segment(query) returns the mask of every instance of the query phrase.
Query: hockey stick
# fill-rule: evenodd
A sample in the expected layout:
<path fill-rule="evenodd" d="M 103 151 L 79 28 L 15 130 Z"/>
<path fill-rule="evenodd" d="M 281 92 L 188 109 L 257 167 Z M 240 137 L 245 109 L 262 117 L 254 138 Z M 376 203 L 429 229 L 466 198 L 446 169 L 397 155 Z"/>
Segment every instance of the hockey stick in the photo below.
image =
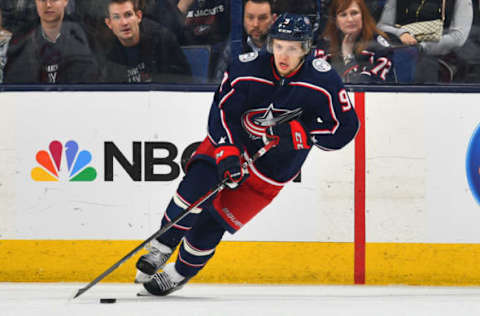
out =
<path fill-rule="evenodd" d="M 162 235 L 186 216 L 195 208 L 220 191 L 224 189 L 228 179 L 224 179 L 213 188 L 191 205 L 171 221 L 148 238 L 109 268 L 84 287 L 78 290 L 73 299 L 77 298 L 89 289 L 102 280 L 126 261 L 143 248 L 147 244 L 154 239 Z M 242 168 L 245 169 L 256 160 L 261 157 L 278 144 L 278 140 L 272 140 L 260 149 L 249 159 L 243 163 Z"/>
<path fill-rule="evenodd" d="M 228 179 L 224 179 L 181 213 L 170 222 L 156 232 L 105 271 L 84 287 L 79 289 L 73 298 L 74 299 L 81 295 L 96 284 L 102 280 L 126 261 L 147 245 L 149 242 L 163 234 L 180 221 L 186 216 L 195 208 L 220 191 L 224 189 Z M 248 159 L 242 164 L 242 168 L 245 170 L 256 160 L 266 154 L 269 150 L 278 145 L 279 139 L 266 136 L 266 144 L 255 153 L 252 157 Z M 303 112 L 301 108 L 298 108 L 282 115 L 281 114 L 277 122 L 272 122 L 274 126 L 294 119 L 300 116 Z"/>

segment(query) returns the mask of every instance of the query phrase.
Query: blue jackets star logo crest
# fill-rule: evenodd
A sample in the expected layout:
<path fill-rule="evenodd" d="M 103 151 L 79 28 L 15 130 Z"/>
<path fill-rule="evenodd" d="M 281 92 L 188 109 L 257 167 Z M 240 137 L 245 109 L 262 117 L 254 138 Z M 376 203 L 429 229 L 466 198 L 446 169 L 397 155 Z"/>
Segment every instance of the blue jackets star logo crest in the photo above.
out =
<path fill-rule="evenodd" d="M 293 110 L 276 108 L 272 102 L 267 108 L 261 108 L 253 109 L 248 111 L 243 114 L 241 119 L 242 125 L 244 129 L 249 135 L 253 139 L 259 139 L 265 136 L 268 128 L 277 124 L 287 116 L 292 116 L 290 115 L 302 109 L 298 108 Z"/>

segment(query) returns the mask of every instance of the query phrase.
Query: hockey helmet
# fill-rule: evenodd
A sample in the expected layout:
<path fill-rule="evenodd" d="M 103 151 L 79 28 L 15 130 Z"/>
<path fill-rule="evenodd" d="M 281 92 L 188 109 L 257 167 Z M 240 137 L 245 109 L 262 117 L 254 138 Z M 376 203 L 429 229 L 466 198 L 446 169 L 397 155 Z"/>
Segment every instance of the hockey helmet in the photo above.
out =
<path fill-rule="evenodd" d="M 269 52 L 272 52 L 272 40 L 277 39 L 291 41 L 298 41 L 302 42 L 302 46 L 306 54 L 309 52 L 312 44 L 313 32 L 311 23 L 308 17 L 303 15 L 288 13 L 284 13 L 278 17 L 272 26 L 269 32 L 268 37 L 267 47 Z"/>

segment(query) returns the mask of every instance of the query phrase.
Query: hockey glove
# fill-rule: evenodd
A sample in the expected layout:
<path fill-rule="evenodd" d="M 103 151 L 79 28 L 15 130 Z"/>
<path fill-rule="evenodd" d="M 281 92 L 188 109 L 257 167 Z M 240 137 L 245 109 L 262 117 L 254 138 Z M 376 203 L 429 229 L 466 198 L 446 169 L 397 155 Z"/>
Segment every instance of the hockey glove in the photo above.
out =
<path fill-rule="evenodd" d="M 232 145 L 227 145 L 216 148 L 215 153 L 218 175 L 221 180 L 226 180 L 225 184 L 231 189 L 235 189 L 248 177 L 248 173 L 245 172 L 241 165 L 240 160 L 240 152 L 238 148 Z"/>
<path fill-rule="evenodd" d="M 300 121 L 296 120 L 293 120 L 288 122 L 271 127 L 269 131 L 272 137 L 278 141 L 277 149 L 283 152 L 293 150 L 310 149 L 312 143 L 309 137 L 308 133 L 304 128 Z"/>

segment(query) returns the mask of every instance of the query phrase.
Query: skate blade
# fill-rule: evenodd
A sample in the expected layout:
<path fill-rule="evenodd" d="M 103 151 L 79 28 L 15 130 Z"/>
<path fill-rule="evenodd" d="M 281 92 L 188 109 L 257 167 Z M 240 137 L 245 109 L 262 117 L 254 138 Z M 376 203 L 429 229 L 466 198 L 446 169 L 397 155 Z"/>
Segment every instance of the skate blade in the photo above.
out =
<path fill-rule="evenodd" d="M 154 295 L 153 295 L 144 289 L 141 290 L 137 293 L 137 297 L 154 297 Z"/>
<path fill-rule="evenodd" d="M 138 270 L 137 271 L 135 278 L 134 283 L 139 284 L 141 284 L 149 282 L 153 277 L 153 275 L 149 275 L 142 272 Z"/>

